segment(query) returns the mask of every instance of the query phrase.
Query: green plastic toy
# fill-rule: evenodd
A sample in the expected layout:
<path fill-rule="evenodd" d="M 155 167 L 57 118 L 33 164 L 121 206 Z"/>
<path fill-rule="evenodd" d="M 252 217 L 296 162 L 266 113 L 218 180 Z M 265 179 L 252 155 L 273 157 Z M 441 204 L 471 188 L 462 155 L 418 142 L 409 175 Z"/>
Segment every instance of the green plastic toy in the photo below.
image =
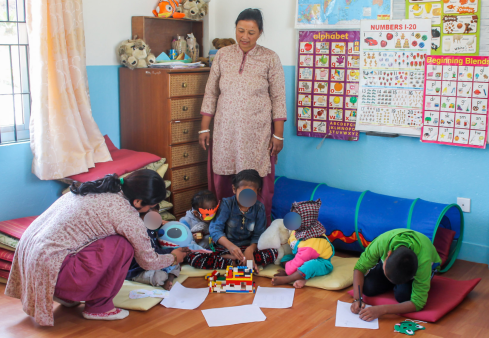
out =
<path fill-rule="evenodd" d="M 414 322 L 410 321 L 404 321 L 399 324 L 396 324 L 394 328 L 396 332 L 402 333 L 408 335 L 413 336 L 417 330 L 425 330 L 425 327 L 422 326 Z"/>

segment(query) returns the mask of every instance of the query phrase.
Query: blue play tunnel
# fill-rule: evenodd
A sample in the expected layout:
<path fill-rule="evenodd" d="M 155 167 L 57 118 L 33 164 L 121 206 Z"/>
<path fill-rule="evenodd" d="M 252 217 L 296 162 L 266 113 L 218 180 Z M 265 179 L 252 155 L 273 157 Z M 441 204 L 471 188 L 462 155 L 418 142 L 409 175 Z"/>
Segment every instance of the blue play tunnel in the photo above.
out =
<path fill-rule="evenodd" d="M 326 234 L 337 250 L 363 251 L 365 247 L 379 235 L 387 231 L 398 228 L 409 228 L 424 234 L 433 242 L 439 228 L 443 228 L 454 232 L 454 238 L 449 251 L 443 271 L 448 270 L 456 259 L 462 243 L 464 222 L 462 211 L 457 204 L 443 204 L 430 202 L 419 199 L 412 200 L 377 194 L 369 191 L 358 192 L 343 190 L 316 183 L 295 180 L 284 177 L 278 177 L 275 182 L 275 190 L 272 209 L 272 215 L 273 219 L 282 218 L 289 212 L 293 202 L 311 200 L 320 198 L 322 202 L 319 215 L 319 221 L 326 227 Z"/>

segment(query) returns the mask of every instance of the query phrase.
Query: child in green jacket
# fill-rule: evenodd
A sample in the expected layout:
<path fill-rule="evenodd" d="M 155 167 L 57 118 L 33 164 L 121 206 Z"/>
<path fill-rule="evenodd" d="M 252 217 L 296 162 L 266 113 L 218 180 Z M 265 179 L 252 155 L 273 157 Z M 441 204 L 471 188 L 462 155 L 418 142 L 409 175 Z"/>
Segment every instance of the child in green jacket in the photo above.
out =
<path fill-rule="evenodd" d="M 439 268 L 441 260 L 435 248 L 427 236 L 415 231 L 407 229 L 395 229 L 378 236 L 365 250 L 355 266 L 353 283 L 354 299 L 351 309 L 352 313 L 360 314 L 360 318 L 367 321 L 373 320 L 384 314 L 395 314 L 419 311 L 425 306 L 434 270 Z M 394 289 L 394 295 L 399 304 L 374 306 L 365 309 L 363 301 L 360 309 L 360 302 L 359 285 L 360 292 L 367 296 L 375 296 Z"/>

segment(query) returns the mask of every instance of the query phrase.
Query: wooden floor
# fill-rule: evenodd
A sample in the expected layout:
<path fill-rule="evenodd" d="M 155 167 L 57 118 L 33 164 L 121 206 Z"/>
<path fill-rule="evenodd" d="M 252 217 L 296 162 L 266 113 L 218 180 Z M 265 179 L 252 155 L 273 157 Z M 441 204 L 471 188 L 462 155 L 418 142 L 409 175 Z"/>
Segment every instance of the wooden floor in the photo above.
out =
<path fill-rule="evenodd" d="M 335 312 L 337 300 L 352 301 L 346 293 L 350 288 L 342 291 L 326 291 L 308 287 L 296 291 L 293 308 L 289 309 L 262 309 L 267 318 L 265 322 L 245 324 L 209 329 L 200 310 L 204 309 L 251 304 L 254 295 L 210 294 L 198 310 L 185 310 L 167 309 L 159 305 L 146 312 L 131 311 L 130 316 L 123 320 L 111 322 L 86 320 L 81 317 L 83 305 L 72 310 L 55 304 L 55 327 L 40 327 L 24 313 L 19 300 L 4 296 L 5 285 L 0 284 L 0 338 L 15 337 L 86 337 L 91 338 L 108 337 L 112 338 L 123 337 L 152 337 L 156 338 L 177 337 L 214 338 L 237 337 L 308 337 L 373 337 L 377 338 L 388 337 L 408 337 L 394 332 L 393 326 L 404 318 L 393 315 L 382 317 L 379 322 L 380 330 L 371 330 L 335 328 Z M 435 324 L 424 324 L 427 330 L 416 332 L 415 337 L 489 337 L 489 271 L 487 265 L 479 264 L 458 260 L 450 271 L 443 275 L 448 277 L 461 280 L 482 277 L 482 281 L 469 295 L 459 307 Z M 190 278 L 183 284 L 187 287 L 206 287 L 204 278 Z M 256 277 L 257 285 L 270 286 L 270 279 Z"/>

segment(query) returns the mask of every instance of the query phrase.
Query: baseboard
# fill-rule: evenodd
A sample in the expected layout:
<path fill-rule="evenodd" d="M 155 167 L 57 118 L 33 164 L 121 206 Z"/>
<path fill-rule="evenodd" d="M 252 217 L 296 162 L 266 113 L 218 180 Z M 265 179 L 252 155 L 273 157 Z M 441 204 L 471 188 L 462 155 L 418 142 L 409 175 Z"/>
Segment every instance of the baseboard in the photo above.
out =
<path fill-rule="evenodd" d="M 489 264 L 489 246 L 482 245 L 463 241 L 461 249 L 457 259 L 460 259 L 485 264 Z"/>

